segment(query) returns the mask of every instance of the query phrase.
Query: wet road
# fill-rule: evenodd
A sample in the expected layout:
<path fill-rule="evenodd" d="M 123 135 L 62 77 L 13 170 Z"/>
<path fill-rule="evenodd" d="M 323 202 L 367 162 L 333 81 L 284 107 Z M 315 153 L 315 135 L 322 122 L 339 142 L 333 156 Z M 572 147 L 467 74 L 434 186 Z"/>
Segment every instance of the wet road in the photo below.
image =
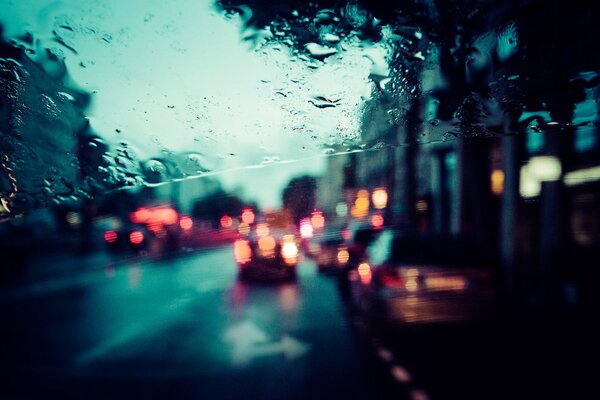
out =
<path fill-rule="evenodd" d="M 305 259 L 300 266 L 298 282 L 293 284 L 268 285 L 241 284 L 236 278 L 237 271 L 231 248 L 227 247 L 160 261 L 139 259 L 79 272 L 0 292 L 0 306 L 2 325 L 0 397 L 15 398 L 165 398 L 250 398 L 254 399 L 337 398 L 403 398 L 389 382 L 389 376 L 379 371 L 379 364 L 350 327 L 337 294 L 334 280 L 316 274 L 314 263 Z"/>

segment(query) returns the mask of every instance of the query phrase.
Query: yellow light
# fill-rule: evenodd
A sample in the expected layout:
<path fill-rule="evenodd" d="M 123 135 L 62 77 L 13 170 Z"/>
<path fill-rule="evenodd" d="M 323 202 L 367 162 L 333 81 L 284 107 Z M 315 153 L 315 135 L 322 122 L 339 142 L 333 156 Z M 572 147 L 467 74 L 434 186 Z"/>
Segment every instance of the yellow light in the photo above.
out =
<path fill-rule="evenodd" d="M 258 224 L 256 228 L 256 232 L 257 236 L 262 237 L 269 235 L 270 231 L 268 224 L 264 223 L 260 223 L 262 224 Z"/>
<path fill-rule="evenodd" d="M 415 278 L 419 276 L 419 272 L 417 268 L 411 268 L 406 271 L 406 276 L 410 278 Z"/>
<path fill-rule="evenodd" d="M 297 258 L 298 253 L 298 249 L 295 243 L 295 242 L 287 240 L 286 242 L 285 237 L 284 238 L 283 244 L 281 250 L 281 254 L 283 257 L 285 262 L 290 265 L 295 263 Z"/>
<path fill-rule="evenodd" d="M 252 251 L 249 244 L 247 240 L 237 240 L 234 244 L 234 252 L 235 258 L 237 263 L 246 263 L 250 261 L 252 256 Z"/>
<path fill-rule="evenodd" d="M 358 273 L 360 281 L 364 284 L 368 284 L 371 282 L 372 276 L 371 272 L 371 268 L 368 263 L 362 262 L 358 267 Z"/>
<path fill-rule="evenodd" d="M 405 285 L 406 289 L 409 291 L 416 291 L 418 288 L 418 284 L 416 278 L 411 278 L 409 279 L 408 279 Z"/>
<path fill-rule="evenodd" d="M 346 249 L 342 249 L 338 251 L 337 256 L 337 260 L 340 265 L 346 265 L 349 260 L 349 253 Z"/>
<path fill-rule="evenodd" d="M 238 232 L 243 235 L 248 235 L 250 231 L 250 227 L 248 224 L 248 223 L 247 223 L 244 222 L 240 223 L 238 228 Z"/>
<path fill-rule="evenodd" d="M 490 178 L 491 180 L 491 190 L 494 195 L 500 195 L 503 193 L 505 176 L 503 171 L 499 169 L 494 169 L 496 170 L 493 170 Z"/>
<path fill-rule="evenodd" d="M 428 207 L 428 203 L 424 200 L 420 200 L 416 203 L 415 207 L 418 212 L 423 212 L 427 211 Z"/>
<path fill-rule="evenodd" d="M 372 196 L 372 200 L 374 207 L 378 209 L 382 209 L 386 207 L 387 206 L 388 198 L 388 194 L 385 188 L 379 188 L 374 190 Z"/>

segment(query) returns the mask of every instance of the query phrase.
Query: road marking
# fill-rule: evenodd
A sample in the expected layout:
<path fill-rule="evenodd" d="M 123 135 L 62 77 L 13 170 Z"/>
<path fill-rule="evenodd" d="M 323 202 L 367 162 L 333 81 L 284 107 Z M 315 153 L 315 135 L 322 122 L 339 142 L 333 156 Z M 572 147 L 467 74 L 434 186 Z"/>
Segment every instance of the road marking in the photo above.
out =
<path fill-rule="evenodd" d="M 254 358 L 277 355 L 281 354 L 289 361 L 301 357 L 309 351 L 310 345 L 304 343 L 288 335 L 283 335 L 280 341 L 272 341 L 262 329 L 258 328 L 252 321 L 245 321 L 228 329 L 223 336 L 223 340 L 232 345 L 232 365 L 238 367 L 243 367 L 249 365 Z"/>
<path fill-rule="evenodd" d="M 135 323 L 129 326 L 118 334 L 115 335 L 89 350 L 82 353 L 75 358 L 75 365 L 85 365 L 103 357 L 104 355 L 133 340 L 144 334 L 148 335 L 149 333 L 154 331 L 158 328 L 162 328 L 166 325 L 166 321 L 175 317 L 173 310 L 183 307 L 191 301 L 191 296 L 185 295 L 173 300 L 156 313 L 147 321 Z M 160 319 L 161 323 L 157 323 Z"/>

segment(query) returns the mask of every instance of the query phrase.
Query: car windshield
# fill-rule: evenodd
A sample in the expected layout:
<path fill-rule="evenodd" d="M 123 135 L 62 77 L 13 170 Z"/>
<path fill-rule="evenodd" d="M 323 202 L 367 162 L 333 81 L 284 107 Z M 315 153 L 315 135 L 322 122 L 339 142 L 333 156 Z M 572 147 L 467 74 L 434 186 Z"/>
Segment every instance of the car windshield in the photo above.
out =
<path fill-rule="evenodd" d="M 598 298 L 596 261 L 600 258 L 600 133 L 598 118 L 600 86 L 600 14 L 589 2 L 557 0 L 427 0 L 387 1 L 353 0 L 278 1 L 248 0 L 0 0 L 0 376 L 0 398 L 163 398 L 177 392 L 184 398 L 463 398 L 549 397 L 556 392 L 546 382 L 560 382 L 571 397 L 589 381 L 573 354 L 588 354 L 586 340 L 576 340 L 577 352 L 566 345 L 577 332 L 587 332 L 588 315 Z M 485 328 L 466 324 L 452 349 L 430 347 L 454 336 L 428 325 L 414 338 L 408 321 L 434 321 L 418 314 L 438 309 L 449 315 L 467 315 L 471 304 L 483 304 L 466 282 L 431 280 L 440 298 L 419 299 L 422 281 L 382 280 L 377 267 L 388 262 L 495 266 L 501 272 L 495 293 L 499 311 Z M 559 365 L 572 365 L 566 373 L 543 360 L 548 348 L 534 337 L 547 337 Z M 457 288 L 470 299 L 462 303 L 444 291 Z M 539 377 L 526 374 L 524 364 L 539 372 Z M 509 385 L 498 377 L 515 376 Z"/>

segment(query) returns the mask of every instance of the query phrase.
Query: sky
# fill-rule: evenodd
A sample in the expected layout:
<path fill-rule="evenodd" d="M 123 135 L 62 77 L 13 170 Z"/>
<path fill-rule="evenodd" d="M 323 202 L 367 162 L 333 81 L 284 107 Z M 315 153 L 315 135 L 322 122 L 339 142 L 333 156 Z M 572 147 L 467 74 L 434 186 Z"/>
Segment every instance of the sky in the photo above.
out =
<path fill-rule="evenodd" d="M 385 56 L 385 49 L 375 44 L 369 48 L 352 41 L 344 44 L 345 50 L 321 62 L 297 59 L 286 45 L 278 44 L 257 45 L 241 40 L 243 27 L 242 16 L 227 18 L 214 9 L 212 0 L 177 0 L 167 2 L 160 0 L 67 0 L 63 1 L 43 0 L 18 1 L 0 0 L 0 23 L 4 24 L 6 38 L 14 38 L 28 31 L 34 35 L 37 54 L 30 56 L 36 61 L 47 47 L 64 60 L 68 71 L 67 84 L 91 93 L 91 103 L 84 111 L 93 128 L 114 150 L 126 143 L 140 160 L 164 159 L 175 153 L 192 154 L 200 160 L 204 169 L 219 171 L 245 169 L 243 174 L 234 173 L 221 176 L 226 188 L 242 187 L 259 194 L 258 203 L 273 204 L 278 196 L 265 194 L 278 191 L 260 189 L 283 184 L 304 171 L 315 175 L 324 171 L 324 159 L 314 157 L 330 152 L 329 146 L 357 139 L 362 108 L 372 89 L 368 74 L 375 67 L 381 69 L 381 61 L 372 61 Z M 311 101 L 318 96 L 340 100 L 336 107 L 316 108 Z M 309 163 L 295 162 L 282 167 L 251 169 L 246 168 L 309 158 Z M 247 179 L 252 174 L 262 179 Z"/>

